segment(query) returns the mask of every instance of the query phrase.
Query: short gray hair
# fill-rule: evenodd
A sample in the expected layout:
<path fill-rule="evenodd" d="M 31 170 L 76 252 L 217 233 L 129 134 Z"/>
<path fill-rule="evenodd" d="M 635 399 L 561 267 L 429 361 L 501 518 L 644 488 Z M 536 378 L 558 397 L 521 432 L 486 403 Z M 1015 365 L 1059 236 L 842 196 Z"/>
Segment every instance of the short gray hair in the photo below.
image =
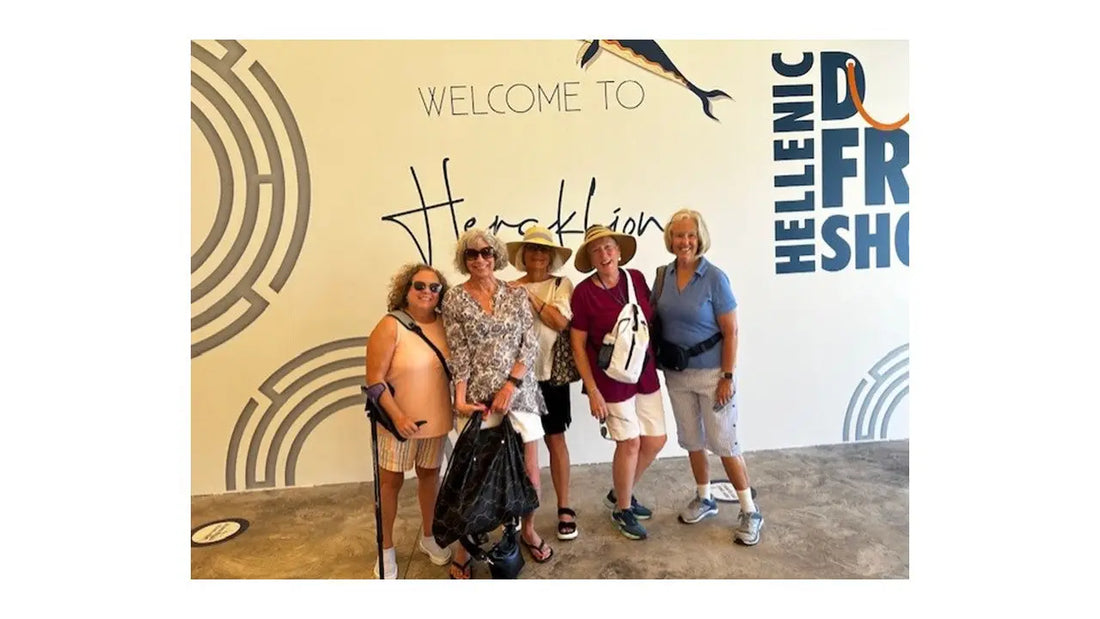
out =
<path fill-rule="evenodd" d="M 507 252 L 505 244 L 487 230 L 479 228 L 474 228 L 464 231 L 457 241 L 454 259 L 454 265 L 457 271 L 464 275 L 470 275 L 466 266 L 464 253 L 475 240 L 482 240 L 495 252 L 494 271 L 500 270 L 509 264 L 507 260 Z"/>

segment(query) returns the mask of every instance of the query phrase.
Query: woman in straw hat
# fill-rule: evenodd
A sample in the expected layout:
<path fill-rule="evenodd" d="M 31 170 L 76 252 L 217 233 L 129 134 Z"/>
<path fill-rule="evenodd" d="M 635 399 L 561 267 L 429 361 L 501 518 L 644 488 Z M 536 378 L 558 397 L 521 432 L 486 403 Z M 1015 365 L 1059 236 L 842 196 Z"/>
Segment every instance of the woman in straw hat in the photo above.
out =
<path fill-rule="evenodd" d="M 539 352 L 533 370 L 548 411 L 541 419 L 545 435 L 544 439 L 549 453 L 551 476 L 557 498 L 557 538 L 563 540 L 572 540 L 578 536 L 575 511 L 569 506 L 569 489 L 570 457 L 564 434 L 571 423 L 571 412 L 569 383 L 556 383 L 551 380 L 555 344 L 560 334 L 568 328 L 572 313 L 569 306 L 574 284 L 566 277 L 553 275 L 566 263 L 573 251 L 555 243 L 551 232 L 544 227 L 533 226 L 524 233 L 523 240 L 507 243 L 508 259 L 514 267 L 525 274 L 511 284 L 525 291 L 531 310 L 535 314 L 539 346 Z"/>
<path fill-rule="evenodd" d="M 540 490 L 537 442 L 544 434 L 540 419 L 546 412 L 546 407 L 532 374 L 538 347 L 533 316 L 526 294 L 497 278 L 493 273 L 507 266 L 505 245 L 489 231 L 475 228 L 466 231 L 458 239 L 454 261 L 455 268 L 469 279 L 450 289 L 443 300 L 442 311 L 447 342 L 451 355 L 449 361 L 454 387 L 454 407 L 457 414 L 469 421 L 475 417 L 482 420 L 485 428 L 501 424 L 507 414 L 524 444 L 526 472 L 536 491 Z M 536 562 L 545 562 L 553 556 L 553 551 L 534 529 L 534 511 L 523 517 L 520 539 Z M 457 579 L 470 578 L 468 554 L 460 547 L 456 549 L 450 576 Z"/>
<path fill-rule="evenodd" d="M 632 490 L 666 442 L 665 415 L 652 348 L 647 353 L 644 367 L 637 384 L 621 383 L 609 377 L 595 362 L 604 336 L 610 332 L 621 310 L 628 301 L 628 285 L 634 285 L 634 297 L 649 322 L 654 318 L 649 301 L 650 290 L 640 270 L 620 268 L 635 255 L 636 243 L 633 237 L 615 232 L 602 225 L 592 225 L 586 231 L 584 241 L 576 252 L 575 268 L 582 273 L 596 272 L 578 284 L 572 298 L 571 343 L 592 413 L 603 425 L 600 433 L 617 443 L 613 459 L 613 488 L 604 499 L 605 506 L 612 510 L 611 519 L 621 534 L 631 539 L 644 539 L 648 534 L 639 521 L 652 517 L 652 511 L 636 501 Z"/>

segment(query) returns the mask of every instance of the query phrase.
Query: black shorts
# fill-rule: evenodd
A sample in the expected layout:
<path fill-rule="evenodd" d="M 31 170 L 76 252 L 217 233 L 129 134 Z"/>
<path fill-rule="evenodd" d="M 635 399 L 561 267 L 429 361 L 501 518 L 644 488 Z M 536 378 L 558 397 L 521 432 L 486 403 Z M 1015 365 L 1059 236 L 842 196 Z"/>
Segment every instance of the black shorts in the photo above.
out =
<path fill-rule="evenodd" d="M 542 424 L 544 431 L 547 435 L 564 433 L 571 423 L 571 412 L 569 384 L 556 386 L 547 381 L 540 381 L 539 386 L 548 410 L 547 414 L 541 417 Z"/>

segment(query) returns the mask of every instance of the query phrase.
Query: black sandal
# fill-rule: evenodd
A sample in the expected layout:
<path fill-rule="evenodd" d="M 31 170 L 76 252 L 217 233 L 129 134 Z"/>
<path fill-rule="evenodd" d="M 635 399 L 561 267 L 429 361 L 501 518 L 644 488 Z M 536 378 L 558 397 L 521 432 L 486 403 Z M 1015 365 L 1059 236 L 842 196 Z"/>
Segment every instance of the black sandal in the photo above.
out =
<path fill-rule="evenodd" d="M 559 520 L 557 524 L 557 538 L 560 540 L 571 540 L 576 538 L 579 534 L 576 522 L 576 512 L 570 508 L 558 508 L 557 513 L 559 518 L 563 515 L 571 516 L 574 520 L 572 521 L 563 521 Z"/>
<path fill-rule="evenodd" d="M 472 579 L 472 569 L 471 565 L 472 557 L 468 557 L 466 562 L 461 564 L 456 561 L 452 560 L 450 567 L 453 568 L 457 568 L 462 576 L 460 578 L 456 578 L 453 572 L 449 568 L 448 573 L 449 579 Z"/>

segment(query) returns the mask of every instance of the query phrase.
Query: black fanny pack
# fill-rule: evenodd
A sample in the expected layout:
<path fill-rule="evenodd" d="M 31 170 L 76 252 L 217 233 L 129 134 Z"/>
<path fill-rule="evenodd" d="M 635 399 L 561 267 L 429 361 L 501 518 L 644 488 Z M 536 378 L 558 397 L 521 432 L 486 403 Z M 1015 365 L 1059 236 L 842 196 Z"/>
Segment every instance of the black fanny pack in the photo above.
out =
<path fill-rule="evenodd" d="M 688 363 L 691 358 L 705 352 L 722 340 L 722 332 L 717 332 L 711 337 L 688 348 L 684 348 L 664 340 L 659 341 L 657 354 L 659 366 L 666 370 L 681 371 L 687 368 Z"/>

